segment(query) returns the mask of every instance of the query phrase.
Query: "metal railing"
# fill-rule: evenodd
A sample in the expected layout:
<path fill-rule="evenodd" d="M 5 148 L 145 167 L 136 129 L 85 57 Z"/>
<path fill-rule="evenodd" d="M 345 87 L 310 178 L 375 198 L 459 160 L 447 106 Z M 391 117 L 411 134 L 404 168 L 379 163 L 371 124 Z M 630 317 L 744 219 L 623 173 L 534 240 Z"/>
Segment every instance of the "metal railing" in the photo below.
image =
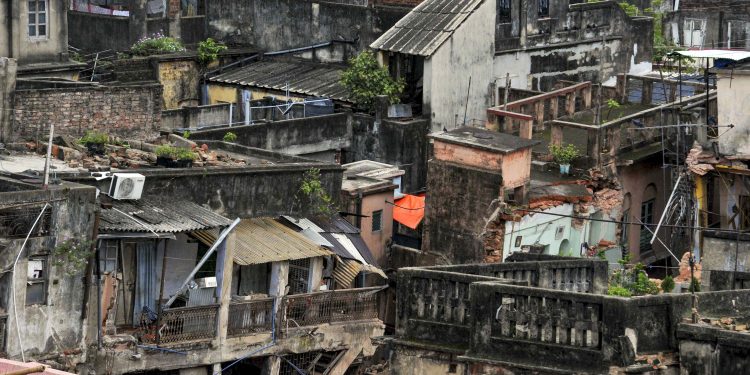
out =
<path fill-rule="evenodd" d="M 213 305 L 167 309 L 163 311 L 160 320 L 157 340 L 159 344 L 166 344 L 179 342 L 194 341 L 211 340 L 215 338 L 217 333 L 217 317 L 219 309 L 219 305 L 215 304 Z"/>
<path fill-rule="evenodd" d="M 227 332 L 227 336 L 238 336 L 262 332 L 270 332 L 273 328 L 274 298 L 265 298 L 263 299 L 255 300 L 244 302 L 232 302 L 229 306 L 229 312 Z"/>
<path fill-rule="evenodd" d="M 383 288 L 378 287 L 368 288 L 338 290 L 288 296 L 283 303 L 283 329 L 299 326 L 308 326 L 328 323 L 374 319 L 378 318 L 378 292 Z"/>

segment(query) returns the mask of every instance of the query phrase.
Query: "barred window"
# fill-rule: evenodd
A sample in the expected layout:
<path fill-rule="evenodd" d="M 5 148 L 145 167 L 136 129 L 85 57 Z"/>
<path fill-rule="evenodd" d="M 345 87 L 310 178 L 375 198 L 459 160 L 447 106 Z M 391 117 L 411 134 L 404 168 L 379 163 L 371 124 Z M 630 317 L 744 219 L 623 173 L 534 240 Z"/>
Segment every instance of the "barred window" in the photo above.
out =
<path fill-rule="evenodd" d="M 511 1 L 513 0 L 498 0 L 497 6 L 498 8 L 498 23 L 509 23 L 512 21 L 512 17 L 511 12 L 512 12 Z"/>
<path fill-rule="evenodd" d="M 47 0 L 28 0 L 28 33 L 29 37 L 39 38 L 43 38 L 47 36 L 48 23 L 47 16 Z"/>
<path fill-rule="evenodd" d="M 548 18 L 549 16 L 549 0 L 538 0 L 538 14 L 539 18 Z"/>
<path fill-rule="evenodd" d="M 29 258 L 28 265 L 26 293 L 26 305 L 46 304 L 47 292 L 47 284 L 48 274 L 47 261 L 46 257 Z"/>
<path fill-rule="evenodd" d="M 382 210 L 377 210 L 372 213 L 372 232 L 377 232 L 382 230 Z"/>

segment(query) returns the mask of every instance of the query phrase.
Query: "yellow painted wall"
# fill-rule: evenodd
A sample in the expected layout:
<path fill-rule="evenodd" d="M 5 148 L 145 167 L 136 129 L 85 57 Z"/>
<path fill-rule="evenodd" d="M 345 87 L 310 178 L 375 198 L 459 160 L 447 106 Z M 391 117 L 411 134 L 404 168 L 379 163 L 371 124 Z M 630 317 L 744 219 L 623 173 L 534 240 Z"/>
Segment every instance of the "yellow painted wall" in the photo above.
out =
<path fill-rule="evenodd" d="M 180 102 L 187 100 L 199 100 L 200 76 L 197 64 L 194 60 L 181 60 L 179 61 L 163 61 L 159 63 L 159 81 L 163 87 L 163 101 L 164 109 L 173 109 L 180 108 Z"/>
<path fill-rule="evenodd" d="M 208 87 L 209 104 L 232 103 L 237 103 L 237 88 L 228 86 L 213 84 L 209 84 Z"/>

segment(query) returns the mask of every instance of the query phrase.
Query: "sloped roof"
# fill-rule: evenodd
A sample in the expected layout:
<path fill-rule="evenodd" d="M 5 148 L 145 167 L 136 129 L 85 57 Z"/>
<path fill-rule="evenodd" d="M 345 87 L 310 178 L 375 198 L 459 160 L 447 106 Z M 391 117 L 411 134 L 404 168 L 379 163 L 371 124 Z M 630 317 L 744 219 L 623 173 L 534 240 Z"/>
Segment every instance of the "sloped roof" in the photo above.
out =
<path fill-rule="evenodd" d="M 216 228 L 230 225 L 232 221 L 212 211 L 197 204 L 183 200 L 173 200 L 162 198 L 157 199 L 151 198 L 142 198 L 138 200 L 116 200 L 112 202 L 112 208 L 101 210 L 99 228 L 100 232 L 144 232 L 167 233 L 177 233 Z"/>
<path fill-rule="evenodd" d="M 369 248 L 361 237 L 360 230 L 340 216 L 335 216 L 330 219 L 325 220 L 321 219 L 310 220 L 305 218 L 298 219 L 287 216 L 282 216 L 285 222 L 292 226 L 294 230 L 300 231 L 301 234 L 309 236 L 308 238 L 314 241 L 319 237 L 329 243 L 324 245 L 340 257 L 347 259 L 353 259 L 366 264 L 375 265 L 377 264 Z M 313 236 L 311 232 L 315 233 Z"/>
<path fill-rule="evenodd" d="M 340 65 L 316 63 L 295 60 L 291 61 L 262 60 L 254 62 L 234 70 L 212 77 L 208 81 L 245 86 L 257 87 L 279 91 L 287 91 L 287 85 L 291 93 L 317 97 L 325 97 L 335 100 L 353 103 L 354 99 L 350 96 L 350 91 L 341 84 L 341 75 L 346 67 Z"/>
<path fill-rule="evenodd" d="M 253 218 L 251 219 L 243 219 L 236 229 L 236 236 L 234 262 L 240 265 L 249 265 L 280 261 L 293 260 L 332 255 L 331 252 L 316 244 L 299 233 L 285 226 L 271 218 Z M 212 244 L 220 233 L 216 230 L 196 232 L 196 237 L 206 244 Z"/>
<path fill-rule="evenodd" d="M 370 45 L 371 48 L 381 50 L 421 56 L 431 56 L 445 41 L 449 39 L 458 28 L 478 7 L 483 0 L 426 0 L 416 7 L 379 38 Z"/>

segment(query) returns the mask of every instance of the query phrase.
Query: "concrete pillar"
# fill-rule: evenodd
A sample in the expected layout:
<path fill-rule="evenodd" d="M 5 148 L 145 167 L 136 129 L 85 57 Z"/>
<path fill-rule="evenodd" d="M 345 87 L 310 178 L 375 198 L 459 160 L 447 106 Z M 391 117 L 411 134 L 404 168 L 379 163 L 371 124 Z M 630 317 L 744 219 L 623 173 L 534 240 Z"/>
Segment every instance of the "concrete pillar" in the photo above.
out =
<path fill-rule="evenodd" d="M 533 130 L 533 120 L 521 120 L 521 123 L 519 137 L 526 139 L 532 139 Z"/>
<path fill-rule="evenodd" d="M 287 292 L 285 290 L 288 284 L 288 278 L 289 266 L 288 262 L 284 261 L 285 262 L 273 262 L 272 264 L 270 289 L 269 292 L 269 296 L 280 297 L 284 296 Z"/>
<path fill-rule="evenodd" d="M 323 268 L 323 258 L 321 257 L 311 258 L 310 265 L 310 271 L 308 283 L 308 291 L 310 293 L 319 291 L 321 280 L 322 282 Z"/>
<path fill-rule="evenodd" d="M 621 132 L 619 127 L 613 127 L 609 129 L 608 128 L 607 132 L 607 145 L 609 146 L 610 152 L 609 151 L 610 156 L 615 158 L 621 145 Z"/>
<path fill-rule="evenodd" d="M 509 134 L 513 134 L 513 128 L 515 120 L 511 118 L 507 117 L 504 117 L 503 124 L 503 132 Z"/>
<path fill-rule="evenodd" d="M 544 129 L 545 109 L 545 100 L 544 102 L 543 100 L 536 103 L 535 102 L 534 111 L 534 117 L 538 127 L 538 129 L 542 130 Z"/>
<path fill-rule="evenodd" d="M 550 144 L 552 145 L 561 146 L 563 142 L 563 129 L 562 125 L 552 124 L 551 129 L 551 139 Z"/>
<path fill-rule="evenodd" d="M 219 342 L 225 342 L 227 337 L 228 315 L 229 305 L 231 301 L 232 284 L 232 280 L 234 265 L 233 261 L 236 243 L 236 232 L 232 231 L 227 237 L 225 241 L 224 252 L 223 256 L 217 256 L 217 260 L 223 260 L 223 265 L 221 265 L 223 272 L 223 276 L 221 282 L 220 308 L 219 309 L 217 329 L 217 335 Z"/>
<path fill-rule="evenodd" d="M 7 143 L 11 141 L 12 134 L 13 110 L 14 106 L 13 99 L 16 83 L 16 78 L 17 64 L 15 59 L 0 57 L 0 142 Z"/>
<path fill-rule="evenodd" d="M 643 80 L 642 90 L 642 94 L 641 103 L 642 104 L 646 105 L 651 104 L 652 100 L 653 92 L 653 82 Z"/>
<path fill-rule="evenodd" d="M 559 98 L 556 96 L 552 98 L 551 97 L 550 101 L 551 119 L 554 120 L 558 118 L 559 110 Z"/>
<path fill-rule="evenodd" d="M 263 375 L 275 375 L 279 374 L 281 365 L 281 358 L 274 356 L 272 356 L 267 359 L 262 372 Z"/>
<path fill-rule="evenodd" d="M 582 98 L 584 107 L 587 109 L 591 108 L 592 102 L 592 88 L 593 87 L 589 86 L 582 90 Z"/>
<path fill-rule="evenodd" d="M 147 0 L 130 0 L 129 7 L 130 14 L 129 31 L 129 44 L 133 44 L 140 39 L 147 36 Z"/>
<path fill-rule="evenodd" d="M 617 77 L 616 90 L 617 96 L 621 98 L 626 96 L 627 88 L 627 75 L 623 74 L 618 74 Z"/>
<path fill-rule="evenodd" d="M 592 129 L 587 132 L 588 137 L 587 144 L 587 154 L 593 158 L 595 164 L 599 163 L 601 157 L 600 152 L 600 146 L 598 137 L 599 133 L 599 129 Z"/>
<path fill-rule="evenodd" d="M 677 100 L 677 94 L 678 84 L 669 84 L 669 86 L 668 97 L 667 102 L 673 102 Z"/>
<path fill-rule="evenodd" d="M 576 103 L 577 95 L 578 93 L 574 91 L 575 92 L 568 93 L 566 96 L 566 112 L 568 115 L 572 115 L 575 113 L 576 109 Z"/>

